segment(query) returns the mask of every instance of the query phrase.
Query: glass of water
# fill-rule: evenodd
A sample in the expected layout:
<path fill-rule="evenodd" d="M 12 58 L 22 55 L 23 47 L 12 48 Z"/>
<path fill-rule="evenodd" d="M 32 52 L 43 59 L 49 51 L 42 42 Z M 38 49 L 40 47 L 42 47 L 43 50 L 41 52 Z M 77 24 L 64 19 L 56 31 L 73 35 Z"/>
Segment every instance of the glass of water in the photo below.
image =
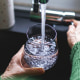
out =
<path fill-rule="evenodd" d="M 55 29 L 53 29 L 55 28 L 47 24 L 45 26 L 45 40 L 43 45 L 42 43 L 41 28 L 41 24 L 36 24 L 32 26 L 27 29 L 27 34 L 26 32 L 27 38 L 27 40 L 24 47 L 24 58 L 27 64 L 31 67 L 35 67 L 44 68 L 42 69 L 47 70 L 51 68 L 55 65 L 58 55 L 57 39 L 57 33 Z"/>

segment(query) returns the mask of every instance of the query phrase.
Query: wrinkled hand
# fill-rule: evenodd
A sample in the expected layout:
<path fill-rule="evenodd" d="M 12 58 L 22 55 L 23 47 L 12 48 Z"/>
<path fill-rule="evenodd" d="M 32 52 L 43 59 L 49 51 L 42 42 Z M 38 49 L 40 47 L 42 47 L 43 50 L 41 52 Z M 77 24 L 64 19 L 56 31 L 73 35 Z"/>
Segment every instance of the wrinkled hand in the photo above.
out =
<path fill-rule="evenodd" d="M 17 54 L 13 56 L 8 66 L 5 71 L 1 76 L 2 79 L 9 77 L 15 76 L 19 76 L 26 75 L 26 76 L 29 75 L 36 75 L 43 74 L 44 73 L 44 69 L 40 68 L 30 68 L 25 62 L 23 58 L 24 45 L 23 47 L 22 45 L 22 47 L 18 52 Z"/>
<path fill-rule="evenodd" d="M 70 47 L 72 48 L 75 44 L 76 43 L 80 41 L 80 21 L 75 20 L 71 20 L 74 24 L 75 25 L 70 25 L 68 30 L 67 33 L 67 39 Z"/>

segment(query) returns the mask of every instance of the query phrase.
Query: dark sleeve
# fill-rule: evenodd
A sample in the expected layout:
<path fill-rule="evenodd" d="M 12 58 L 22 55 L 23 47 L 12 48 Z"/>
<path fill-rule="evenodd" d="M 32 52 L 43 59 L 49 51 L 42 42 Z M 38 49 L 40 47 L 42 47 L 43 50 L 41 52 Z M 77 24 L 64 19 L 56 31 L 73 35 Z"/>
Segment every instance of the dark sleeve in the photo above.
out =
<path fill-rule="evenodd" d="M 79 42 L 75 44 L 72 49 L 70 57 L 71 62 L 72 66 L 71 77 L 70 75 L 70 80 L 80 80 L 80 42 Z"/>

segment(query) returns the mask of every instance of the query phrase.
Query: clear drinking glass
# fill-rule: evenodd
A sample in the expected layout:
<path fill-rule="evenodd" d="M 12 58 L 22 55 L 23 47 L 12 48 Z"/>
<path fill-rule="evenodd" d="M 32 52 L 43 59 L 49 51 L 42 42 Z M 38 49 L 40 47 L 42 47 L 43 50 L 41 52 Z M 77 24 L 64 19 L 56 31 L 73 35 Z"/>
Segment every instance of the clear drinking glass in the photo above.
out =
<path fill-rule="evenodd" d="M 58 55 L 57 39 L 57 33 L 55 29 L 51 26 L 47 24 L 45 26 L 45 40 L 43 45 L 42 44 L 41 29 L 41 24 L 36 24 L 32 26 L 27 29 L 27 34 L 26 32 L 27 36 L 27 40 L 24 47 L 24 58 L 27 64 L 31 67 L 36 67 L 45 68 L 43 69 L 47 70 L 51 68 L 55 65 Z M 43 46 L 43 48 L 41 47 Z"/>

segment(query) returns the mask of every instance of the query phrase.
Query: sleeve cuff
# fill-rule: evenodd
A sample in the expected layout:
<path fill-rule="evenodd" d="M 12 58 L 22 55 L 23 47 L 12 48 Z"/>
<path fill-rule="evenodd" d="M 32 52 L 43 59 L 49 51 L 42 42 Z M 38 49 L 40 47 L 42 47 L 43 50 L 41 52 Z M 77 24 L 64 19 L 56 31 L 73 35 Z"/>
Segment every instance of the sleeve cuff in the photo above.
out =
<path fill-rule="evenodd" d="M 70 57 L 71 63 L 73 60 L 74 55 L 78 49 L 79 51 L 80 49 L 80 42 L 77 42 L 72 48 Z"/>
<path fill-rule="evenodd" d="M 1 80 L 1 76 L 0 75 L 0 80 Z"/>

